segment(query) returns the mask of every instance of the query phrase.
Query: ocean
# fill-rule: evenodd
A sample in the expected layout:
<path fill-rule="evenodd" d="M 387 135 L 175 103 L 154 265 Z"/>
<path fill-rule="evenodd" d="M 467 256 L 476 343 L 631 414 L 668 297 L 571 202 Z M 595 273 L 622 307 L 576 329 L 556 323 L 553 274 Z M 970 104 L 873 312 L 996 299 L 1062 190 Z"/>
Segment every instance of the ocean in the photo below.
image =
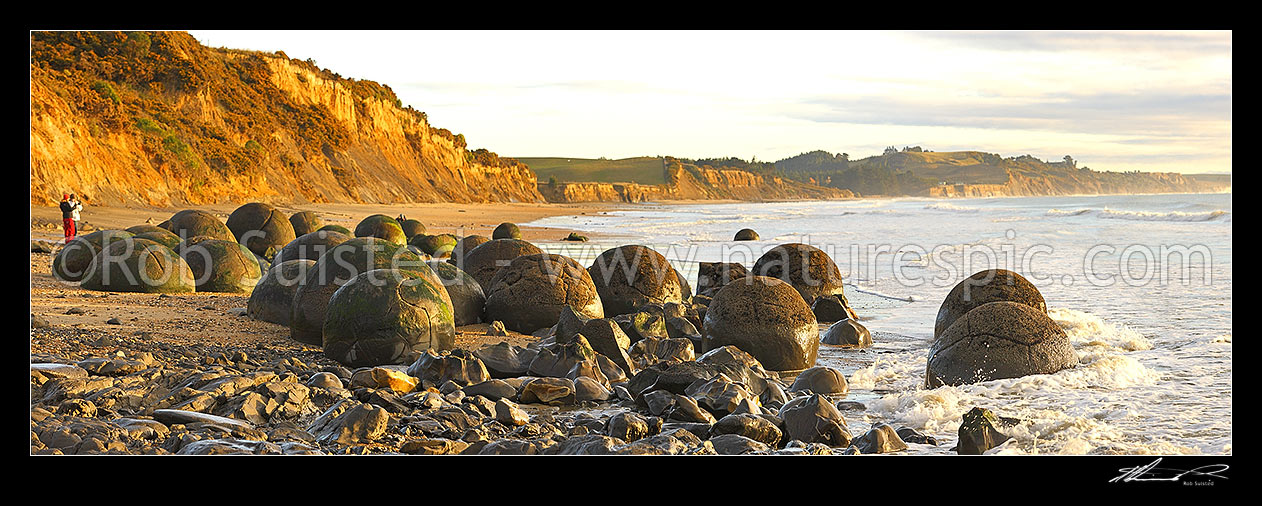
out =
<path fill-rule="evenodd" d="M 805 242 L 828 252 L 846 279 L 846 293 L 876 344 L 860 351 L 821 344 L 819 363 L 843 371 L 851 388 L 845 399 L 864 403 L 866 410 L 843 412 L 855 437 L 877 423 L 911 427 L 944 441 L 939 447 L 912 444 L 909 454 L 950 453 L 962 415 L 976 405 L 1023 422 L 1006 430 L 1015 437 L 994 453 L 1015 454 L 1231 454 L 1232 439 L 1232 195 L 1227 193 L 994 198 L 940 200 L 909 198 L 773 203 L 672 204 L 648 203 L 595 215 L 544 218 L 528 224 L 600 233 L 605 239 L 589 243 L 544 242 L 539 247 L 589 265 L 602 250 L 626 244 L 645 244 L 660 252 L 696 286 L 697 261 L 738 261 L 750 268 L 763 251 L 786 242 Z M 1050 316 L 1066 330 L 1082 364 L 1062 372 L 955 387 L 923 388 L 926 358 L 939 305 L 953 286 L 976 271 L 996 267 L 1014 270 L 1034 282 L 1046 300 Z M 732 242 L 734 233 L 748 227 L 760 234 L 760 241 Z"/>

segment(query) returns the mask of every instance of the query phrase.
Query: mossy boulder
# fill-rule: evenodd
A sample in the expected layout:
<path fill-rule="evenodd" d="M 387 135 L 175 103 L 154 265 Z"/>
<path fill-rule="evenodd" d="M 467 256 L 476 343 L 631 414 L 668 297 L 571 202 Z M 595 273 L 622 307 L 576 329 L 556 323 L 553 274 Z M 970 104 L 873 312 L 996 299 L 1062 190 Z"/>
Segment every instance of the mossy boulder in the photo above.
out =
<path fill-rule="evenodd" d="M 522 237 L 519 227 L 513 223 L 505 222 L 497 226 L 492 233 L 492 239 L 521 239 Z"/>
<path fill-rule="evenodd" d="M 937 337 L 930 348 L 925 373 L 925 387 L 930 388 L 946 385 L 960 385 L 1037 374 L 1049 374 L 1078 365 L 1078 358 L 1064 330 L 1042 311 L 1020 302 L 999 301 L 984 304 L 975 308 L 957 320 Z"/>
<path fill-rule="evenodd" d="M 196 291 L 192 269 L 182 259 L 168 248 L 159 243 L 145 239 L 137 239 L 129 237 L 121 240 L 111 240 L 93 260 L 81 284 L 82 288 L 101 291 L 154 293 L 188 293 Z"/>
<path fill-rule="evenodd" d="M 170 232 L 168 229 L 160 226 L 147 224 L 141 224 L 123 229 L 126 231 L 134 235 L 157 231 Z"/>
<path fill-rule="evenodd" d="M 417 255 L 398 244 L 374 237 L 362 237 L 348 240 L 325 252 L 308 271 L 307 276 L 296 292 L 293 305 L 294 312 L 290 322 L 291 337 L 301 342 L 318 345 L 322 343 L 322 330 L 329 299 L 336 290 L 359 274 L 378 269 L 430 270 Z"/>
<path fill-rule="evenodd" d="M 296 238 L 296 234 L 291 223 L 286 215 L 275 207 L 265 203 L 254 202 L 243 205 L 230 214 L 226 224 L 233 233 L 237 241 L 245 245 L 252 252 L 270 261 L 277 251 Z"/>
<path fill-rule="evenodd" d="M 733 280 L 740 279 L 748 276 L 748 271 L 742 263 L 716 262 L 698 262 L 698 278 L 697 294 L 711 297 L 721 288 Z"/>
<path fill-rule="evenodd" d="M 484 291 L 473 277 L 453 265 L 444 261 L 433 260 L 426 263 L 442 281 L 453 304 L 454 317 L 456 326 L 462 326 L 474 324 L 481 322 L 486 300 Z"/>
<path fill-rule="evenodd" d="M 324 226 L 323 221 L 315 212 L 309 211 L 302 211 L 293 214 L 289 217 L 289 221 L 296 237 L 315 232 Z"/>
<path fill-rule="evenodd" d="M 458 261 L 454 256 L 450 261 L 476 279 L 485 290 L 489 288 L 491 279 L 498 270 L 519 256 L 543 253 L 538 247 L 528 242 L 517 239 L 495 239 L 482 244 L 467 252 Z"/>
<path fill-rule="evenodd" d="M 450 257 L 458 241 L 454 235 L 448 234 L 441 234 L 433 235 L 419 234 L 409 239 L 408 244 L 416 247 L 425 253 L 435 258 L 443 258 Z"/>
<path fill-rule="evenodd" d="M 275 267 L 267 271 L 252 291 L 247 306 L 248 315 L 256 319 L 282 325 L 289 326 L 292 317 L 294 296 L 300 284 L 305 281 L 307 273 L 315 264 L 315 260 L 300 259 L 286 261 L 275 265 Z"/>
<path fill-rule="evenodd" d="M 368 217 L 361 221 L 356 227 L 354 231 L 354 237 L 376 237 L 399 245 L 403 245 L 407 243 L 407 237 L 399 223 L 393 218 L 386 215 L 376 214 Z"/>
<path fill-rule="evenodd" d="M 1023 276 L 1005 269 L 988 269 L 976 273 L 956 285 L 943 301 L 935 321 L 934 332 L 935 339 L 958 319 L 973 309 L 987 303 L 1001 301 L 1011 301 L 1024 304 L 1046 314 L 1046 303 L 1039 290 Z"/>
<path fill-rule="evenodd" d="M 406 237 L 410 240 L 417 235 L 426 233 L 426 226 L 418 220 L 414 219 L 405 219 L 399 223 Z"/>
<path fill-rule="evenodd" d="M 61 249 L 53 259 L 52 264 L 52 273 L 55 278 L 62 281 L 81 281 L 88 273 L 94 258 L 105 248 L 115 242 L 125 241 L 133 237 L 132 233 L 121 230 L 100 230 L 95 232 L 77 237 Z"/>
<path fill-rule="evenodd" d="M 261 267 L 255 255 L 243 245 L 236 242 L 216 239 L 208 239 L 184 247 L 180 254 L 191 270 L 196 284 L 197 292 L 220 292 L 250 294 L 262 276 Z"/>
<path fill-rule="evenodd" d="M 678 275 L 662 254 L 647 247 L 638 245 L 627 245 L 607 250 L 599 255 L 587 270 L 597 289 L 607 315 L 617 315 L 635 312 L 639 307 L 653 303 L 683 302 L 683 294 Z"/>
<path fill-rule="evenodd" d="M 844 293 L 844 284 L 842 276 L 837 266 L 825 252 L 815 247 L 800 243 L 790 243 L 777 246 L 768 251 L 756 261 L 750 274 L 781 279 L 794 287 L 807 304 L 812 303 L 816 297 Z"/>
<path fill-rule="evenodd" d="M 351 230 L 343 226 L 334 224 L 329 224 L 321 227 L 316 231 L 322 231 L 337 232 L 349 236 L 354 236 Z"/>
<path fill-rule="evenodd" d="M 216 239 L 231 241 L 237 241 L 236 237 L 223 221 L 209 212 L 189 209 L 177 212 L 170 219 L 170 231 L 183 239 L 204 235 Z"/>
<path fill-rule="evenodd" d="M 359 274 L 337 290 L 329 300 L 327 313 L 322 326 L 324 355 L 349 367 L 362 367 L 391 364 L 410 364 L 427 350 L 451 350 L 455 343 L 454 317 L 451 300 L 440 279 L 428 267 L 416 270 L 378 269 Z"/>
<path fill-rule="evenodd" d="M 351 239 L 349 235 L 338 232 L 325 230 L 319 230 L 298 237 L 284 246 L 272 259 L 273 263 L 282 263 L 287 261 L 300 259 L 317 260 L 330 249 Z"/>
<path fill-rule="evenodd" d="M 736 233 L 734 237 L 734 241 L 754 241 L 759 240 L 759 236 L 757 232 L 751 229 L 746 228 L 740 230 Z"/>
<path fill-rule="evenodd" d="M 604 313 L 600 297 L 587 271 L 571 258 L 555 254 L 539 253 L 516 257 L 512 262 L 498 271 L 486 286 L 486 319 L 493 321 L 502 321 L 507 328 L 524 333 L 531 333 L 537 330 L 550 327 L 557 323 L 564 308 L 568 306 L 581 316 L 588 318 L 604 318 Z"/>
<path fill-rule="evenodd" d="M 751 276 L 729 283 L 718 291 L 705 313 L 702 341 L 703 353 L 728 345 L 733 345 L 757 359 L 766 369 L 780 371 L 805 369 L 815 365 L 820 339 L 816 320 L 809 307 L 792 285 L 775 278 L 760 276 Z"/>

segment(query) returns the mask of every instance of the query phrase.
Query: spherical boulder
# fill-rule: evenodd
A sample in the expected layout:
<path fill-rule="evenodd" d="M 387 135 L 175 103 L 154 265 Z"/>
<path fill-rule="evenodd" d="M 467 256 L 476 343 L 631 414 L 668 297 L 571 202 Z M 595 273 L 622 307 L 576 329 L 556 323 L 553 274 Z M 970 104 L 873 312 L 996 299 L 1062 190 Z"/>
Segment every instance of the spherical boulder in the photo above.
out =
<path fill-rule="evenodd" d="M 256 319 L 282 325 L 289 326 L 292 317 L 294 296 L 300 284 L 305 280 L 308 270 L 315 264 L 315 260 L 300 259 L 290 260 L 276 264 L 275 268 L 268 270 L 252 291 L 247 306 L 247 314 Z"/>
<path fill-rule="evenodd" d="M 355 237 L 374 237 L 383 239 L 399 245 L 406 244 L 407 238 L 401 226 L 395 219 L 385 215 L 377 214 L 368 217 L 361 221 L 356 227 L 354 233 Z"/>
<path fill-rule="evenodd" d="M 293 307 L 294 312 L 290 324 L 291 338 L 304 343 L 318 345 L 322 343 L 322 330 L 329 299 L 336 290 L 359 274 L 377 269 L 430 270 L 418 256 L 400 245 L 374 237 L 362 237 L 348 240 L 326 251 L 308 271 L 307 276 L 295 292 Z"/>
<path fill-rule="evenodd" d="M 475 324 L 481 321 L 486 299 L 483 289 L 473 277 L 453 265 L 443 261 L 434 260 L 425 262 L 441 280 L 451 299 L 453 306 L 455 325 L 460 326 Z"/>
<path fill-rule="evenodd" d="M 434 258 L 439 258 L 450 257 L 457 243 L 457 239 L 454 235 L 448 234 L 428 235 L 424 234 L 420 234 L 412 237 L 408 242 L 409 245 L 414 246 Z"/>
<path fill-rule="evenodd" d="M 324 226 L 323 221 L 315 212 L 309 211 L 303 211 L 292 214 L 289 218 L 289 221 L 296 237 L 300 237 L 318 230 Z"/>
<path fill-rule="evenodd" d="M 528 242 L 517 239 L 495 239 L 482 244 L 466 252 L 460 260 L 452 263 L 476 279 L 485 291 L 489 288 L 491 278 L 502 267 L 507 265 L 514 259 L 520 256 L 544 253 L 538 247 Z M 453 255 L 452 260 L 457 260 Z"/>
<path fill-rule="evenodd" d="M 1078 365 L 1078 358 L 1064 330 L 1042 311 L 1020 302 L 1000 301 L 980 305 L 957 320 L 935 339 L 929 351 L 925 376 L 925 387 L 933 388 L 943 385 L 958 385 L 1037 374 L 1049 374 Z"/>
<path fill-rule="evenodd" d="M 351 230 L 343 226 L 334 224 L 327 224 L 316 230 L 319 231 L 325 231 L 341 233 L 342 234 L 353 237 L 353 234 Z"/>
<path fill-rule="evenodd" d="M 522 236 L 519 228 L 516 224 L 505 222 L 497 226 L 492 233 L 492 239 L 521 239 Z"/>
<path fill-rule="evenodd" d="M 1001 301 L 1011 301 L 1025 304 L 1041 312 L 1046 313 L 1046 303 L 1039 290 L 1034 285 L 1021 275 L 1011 271 L 1002 269 L 991 269 L 978 272 L 957 284 L 946 297 L 941 305 L 935 321 L 934 333 L 935 339 L 959 318 L 975 308 L 987 303 Z"/>
<path fill-rule="evenodd" d="M 683 302 L 683 295 L 678 274 L 661 254 L 645 246 L 627 245 L 607 250 L 599 255 L 587 270 L 599 294 L 607 315 L 617 315 L 635 312 L 637 308 L 652 303 Z"/>
<path fill-rule="evenodd" d="M 302 235 L 291 241 L 278 251 L 271 261 L 275 263 L 282 263 L 287 261 L 303 259 L 316 260 L 326 252 L 336 246 L 351 239 L 349 235 L 327 230 L 321 230 Z"/>
<path fill-rule="evenodd" d="M 809 391 L 818 394 L 828 395 L 837 394 L 844 394 L 848 392 L 848 385 L 844 376 L 840 371 L 829 367 L 821 366 L 816 366 L 801 372 L 796 378 L 789 390 L 793 392 Z"/>
<path fill-rule="evenodd" d="M 52 264 L 52 273 L 55 278 L 62 281 L 80 281 L 86 276 L 94 258 L 104 249 L 115 242 L 125 241 L 133 237 L 132 233 L 121 230 L 99 230 L 89 234 L 78 236 L 61 249 L 53 259 Z"/>
<path fill-rule="evenodd" d="M 192 237 L 205 235 L 215 239 L 237 241 L 236 237 L 223 221 L 209 212 L 189 209 L 177 212 L 170 219 L 170 231 L 185 240 Z"/>
<path fill-rule="evenodd" d="M 329 300 L 327 311 L 322 327 L 322 342 L 325 355 L 349 367 L 361 367 L 392 364 L 410 364 L 428 349 L 451 350 L 455 343 L 455 334 L 452 303 L 439 278 L 427 268 L 415 270 L 385 269 L 371 270 L 358 275 L 337 290 Z"/>
<path fill-rule="evenodd" d="M 198 292 L 221 292 L 250 294 L 262 276 L 261 267 L 253 253 L 243 245 L 235 242 L 215 239 L 208 239 L 184 247 L 180 254 L 192 271 Z"/>
<path fill-rule="evenodd" d="M 571 258 L 554 254 L 541 253 L 520 256 L 498 271 L 486 286 L 486 319 L 502 321 L 507 328 L 524 333 L 531 333 L 539 329 L 550 327 L 558 322 L 563 309 L 568 306 L 581 316 L 588 318 L 604 318 L 604 313 L 600 297 L 587 271 Z"/>
<path fill-rule="evenodd" d="M 451 257 L 448 261 L 459 268 L 464 269 L 462 262 L 465 255 L 481 244 L 491 241 L 489 237 L 478 235 L 470 235 L 459 239 L 453 248 L 450 255 Z"/>
<path fill-rule="evenodd" d="M 149 240 L 130 238 L 111 241 L 93 259 L 81 284 L 82 288 L 101 291 L 157 293 L 189 293 L 195 291 L 194 275 L 188 265 L 177 255 L 165 246 Z"/>
<path fill-rule="evenodd" d="M 126 231 L 134 235 L 158 231 L 167 232 L 171 232 L 168 229 L 160 226 L 148 224 L 141 224 L 123 229 Z"/>
<path fill-rule="evenodd" d="M 832 324 L 827 330 L 822 338 L 822 344 L 846 346 L 861 348 L 871 347 L 873 343 L 870 332 L 866 327 L 852 319 L 847 318 Z"/>
<path fill-rule="evenodd" d="M 270 261 L 278 250 L 295 239 L 296 234 L 291 223 L 282 211 L 266 203 L 253 202 L 240 206 L 229 216 L 226 224 L 233 233 L 237 241 L 245 245 L 250 251 Z"/>
<path fill-rule="evenodd" d="M 729 283 L 718 291 L 708 307 L 704 318 L 702 339 L 703 351 L 710 351 L 726 345 L 733 345 L 755 357 L 766 369 L 779 371 L 807 369 L 815 364 L 819 345 L 819 334 L 815 317 L 794 287 L 778 279 L 761 276 L 750 276 Z"/>
<path fill-rule="evenodd" d="M 399 222 L 402 229 L 409 240 L 419 234 L 423 234 L 427 231 L 425 225 L 418 220 L 414 219 L 406 219 Z"/>
<path fill-rule="evenodd" d="M 804 301 L 809 305 L 818 296 L 844 293 L 843 279 L 838 267 L 824 251 L 809 245 L 800 243 L 789 243 L 777 246 L 768 251 L 757 260 L 751 272 L 752 275 L 777 278 L 789 283 L 797 290 Z"/>
<path fill-rule="evenodd" d="M 754 241 L 759 240 L 759 236 L 756 231 L 748 228 L 744 228 L 737 232 L 734 237 L 734 241 Z"/>

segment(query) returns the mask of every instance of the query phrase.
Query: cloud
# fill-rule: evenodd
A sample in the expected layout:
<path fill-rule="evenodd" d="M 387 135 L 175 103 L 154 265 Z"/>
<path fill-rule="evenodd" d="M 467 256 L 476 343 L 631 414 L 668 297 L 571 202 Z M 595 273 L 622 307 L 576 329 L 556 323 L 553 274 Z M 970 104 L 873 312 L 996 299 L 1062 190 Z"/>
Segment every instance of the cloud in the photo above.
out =
<path fill-rule="evenodd" d="M 928 39 L 933 42 L 948 42 L 970 47 L 999 51 L 1037 51 L 1042 52 L 1081 51 L 1149 51 L 1184 55 L 1231 54 L 1232 42 L 1231 32 L 1186 32 L 1182 33 L 1152 32 L 1052 32 L 1030 31 L 987 31 L 983 32 L 913 32 L 914 37 Z"/>

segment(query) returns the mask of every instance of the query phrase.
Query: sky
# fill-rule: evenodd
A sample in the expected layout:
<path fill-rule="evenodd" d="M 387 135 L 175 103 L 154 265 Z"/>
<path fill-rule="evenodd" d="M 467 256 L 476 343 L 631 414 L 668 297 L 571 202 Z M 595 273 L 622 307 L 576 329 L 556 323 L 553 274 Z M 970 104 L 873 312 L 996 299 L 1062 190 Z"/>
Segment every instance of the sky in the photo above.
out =
<path fill-rule="evenodd" d="M 710 31 L 190 31 L 205 46 L 283 52 L 349 78 L 368 79 L 390 86 L 405 105 L 427 112 L 431 125 L 464 134 L 471 148 L 485 148 L 507 157 L 617 158 L 666 155 L 689 158 L 728 157 L 774 161 L 814 150 L 850 154 L 852 160 L 881 153 L 886 146 L 918 146 L 935 151 L 973 150 L 1058 161 L 1067 155 L 1096 170 L 1134 170 L 1194 173 L 1231 172 L 1232 33 L 1228 31 L 1171 32 Z"/>

